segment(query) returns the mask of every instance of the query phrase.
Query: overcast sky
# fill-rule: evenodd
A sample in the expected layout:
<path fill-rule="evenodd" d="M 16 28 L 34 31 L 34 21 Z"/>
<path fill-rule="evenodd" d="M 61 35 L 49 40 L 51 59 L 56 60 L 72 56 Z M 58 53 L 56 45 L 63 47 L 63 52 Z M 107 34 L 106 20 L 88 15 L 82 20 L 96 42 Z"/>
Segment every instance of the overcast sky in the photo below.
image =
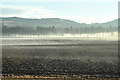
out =
<path fill-rule="evenodd" d="M 29 0 L 29 2 L 26 0 L 8 0 L 3 0 L 0 5 L 2 13 L 0 13 L 3 17 L 15 17 L 32 18 L 56 18 L 69 19 L 77 22 L 84 23 L 102 23 L 106 22 L 111 21 L 118 18 L 118 0 Z"/>

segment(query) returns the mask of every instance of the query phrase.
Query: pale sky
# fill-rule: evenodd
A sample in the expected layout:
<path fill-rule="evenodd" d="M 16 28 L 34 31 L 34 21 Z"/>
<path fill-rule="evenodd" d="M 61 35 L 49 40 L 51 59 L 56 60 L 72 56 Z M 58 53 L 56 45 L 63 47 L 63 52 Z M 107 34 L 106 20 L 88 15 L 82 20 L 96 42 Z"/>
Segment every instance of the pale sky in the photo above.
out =
<path fill-rule="evenodd" d="M 81 23 L 102 23 L 114 20 L 118 18 L 118 0 L 29 0 L 29 3 L 28 0 L 2 0 L 0 5 L 2 13 L 1 11 L 0 15 L 2 15 L 4 17 L 15 17 L 31 18 L 35 18 L 39 19 L 44 18 L 56 18 L 67 19 L 75 21 Z"/>

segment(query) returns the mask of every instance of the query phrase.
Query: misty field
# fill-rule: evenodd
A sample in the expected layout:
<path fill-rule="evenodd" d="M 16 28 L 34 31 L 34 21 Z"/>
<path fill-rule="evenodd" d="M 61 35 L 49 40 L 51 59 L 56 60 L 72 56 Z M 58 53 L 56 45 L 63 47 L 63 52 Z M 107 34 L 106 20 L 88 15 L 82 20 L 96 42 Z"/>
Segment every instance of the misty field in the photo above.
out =
<path fill-rule="evenodd" d="M 75 75 L 81 76 L 81 74 L 93 75 L 97 77 L 104 78 L 107 76 L 105 75 L 109 75 L 112 77 L 116 77 L 118 73 L 118 43 L 117 41 L 99 40 L 91 40 L 75 38 L 69 39 L 71 38 L 50 38 L 46 39 L 42 38 L 43 39 L 36 38 L 30 39 L 24 38 L 26 39 L 18 38 L 11 38 L 7 39 L 3 39 L 3 74 L 14 74 L 14 76 L 19 75 L 27 75 L 25 74 L 33 75 L 50 76 L 50 77 L 53 75 L 66 75 L 72 77 Z M 71 80 L 78 80 L 74 78 L 75 79 L 68 79 Z M 41 79 L 39 80 L 43 80 L 45 79 Z M 49 80 L 53 80 L 55 79 L 51 79 Z"/>
<path fill-rule="evenodd" d="M 111 62 L 113 61 L 117 61 L 118 57 L 118 43 L 117 41 L 113 41 L 95 40 L 80 40 L 79 38 L 75 39 L 71 39 L 67 38 L 63 39 L 56 38 L 54 39 L 50 38 L 46 39 L 24 39 L 20 38 L 22 39 L 3 39 L 3 57 L 7 56 L 8 57 L 33 57 L 31 58 L 35 57 L 39 58 L 40 57 L 48 58 L 59 59 L 74 59 L 87 60 L 89 59 L 97 61 L 103 60 Z M 107 60 L 106 58 L 107 56 Z"/>

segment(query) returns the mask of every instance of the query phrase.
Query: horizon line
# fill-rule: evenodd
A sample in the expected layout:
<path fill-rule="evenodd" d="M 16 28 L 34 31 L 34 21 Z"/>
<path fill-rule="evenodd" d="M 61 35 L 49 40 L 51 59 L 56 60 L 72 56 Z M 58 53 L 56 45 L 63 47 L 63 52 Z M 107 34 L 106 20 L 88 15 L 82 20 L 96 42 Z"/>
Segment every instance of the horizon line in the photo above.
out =
<path fill-rule="evenodd" d="M 28 18 L 22 17 L 12 16 L 14 17 L 10 16 L 12 17 L 0 17 L 1 18 L 17 18 L 30 19 L 34 19 L 38 20 L 43 19 L 57 19 L 68 20 L 81 24 L 100 24 L 107 23 L 113 21 L 120 19 L 119 18 L 108 21 L 100 23 L 99 22 L 89 23 L 84 23 L 86 22 L 82 23 L 78 22 L 74 20 L 68 19 L 59 18 L 55 17 L 51 18 L 47 17 L 49 18 Z"/>

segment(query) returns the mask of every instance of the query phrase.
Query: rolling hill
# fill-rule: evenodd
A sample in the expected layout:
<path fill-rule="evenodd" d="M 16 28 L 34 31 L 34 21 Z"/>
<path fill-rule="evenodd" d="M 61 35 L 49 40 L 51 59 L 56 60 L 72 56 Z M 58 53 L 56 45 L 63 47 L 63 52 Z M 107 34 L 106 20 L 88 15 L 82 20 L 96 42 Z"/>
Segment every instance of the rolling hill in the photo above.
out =
<path fill-rule="evenodd" d="M 5 25 L 12 26 L 19 26 L 34 27 L 39 27 L 37 26 L 44 27 L 54 26 L 59 27 L 86 27 L 93 26 L 97 27 L 98 26 L 107 27 L 111 26 L 112 27 L 117 27 L 118 25 L 118 20 L 111 21 L 106 23 L 96 23 L 90 24 L 80 23 L 73 21 L 64 19 L 56 18 L 49 18 L 35 19 L 22 18 L 16 17 L 6 17 L 8 18 L 3 17 L 2 20 Z"/>

